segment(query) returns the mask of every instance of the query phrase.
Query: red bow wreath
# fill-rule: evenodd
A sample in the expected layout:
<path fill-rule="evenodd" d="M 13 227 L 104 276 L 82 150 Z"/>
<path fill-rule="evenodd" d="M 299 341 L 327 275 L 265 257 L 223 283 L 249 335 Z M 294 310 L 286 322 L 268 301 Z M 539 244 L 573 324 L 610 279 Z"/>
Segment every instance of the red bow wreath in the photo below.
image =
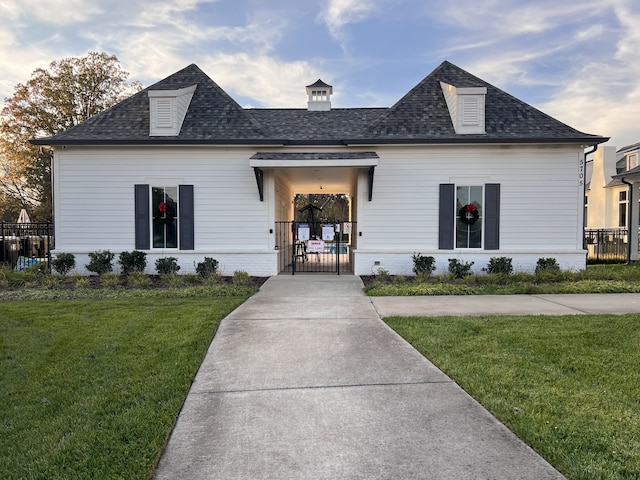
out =
<path fill-rule="evenodd" d="M 467 225 L 471 225 L 475 224 L 479 217 L 479 213 L 477 207 L 473 204 L 467 204 L 460 209 L 459 214 L 460 220 Z"/>
<path fill-rule="evenodd" d="M 156 219 L 165 224 L 169 224 L 172 223 L 175 217 L 175 213 L 172 207 L 166 202 L 160 202 L 158 205 L 158 209 L 159 215 L 153 215 Z"/>

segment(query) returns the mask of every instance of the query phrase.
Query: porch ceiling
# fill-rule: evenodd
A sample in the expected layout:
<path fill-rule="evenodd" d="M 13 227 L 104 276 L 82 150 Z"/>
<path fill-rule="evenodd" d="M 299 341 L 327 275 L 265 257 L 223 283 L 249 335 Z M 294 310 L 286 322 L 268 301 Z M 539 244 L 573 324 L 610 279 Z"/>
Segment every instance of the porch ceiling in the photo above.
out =
<path fill-rule="evenodd" d="M 296 167 L 292 168 L 278 168 L 276 172 L 286 177 L 289 182 L 292 186 L 294 194 L 303 193 L 352 193 L 352 189 L 357 175 L 357 169 L 352 167 Z"/>

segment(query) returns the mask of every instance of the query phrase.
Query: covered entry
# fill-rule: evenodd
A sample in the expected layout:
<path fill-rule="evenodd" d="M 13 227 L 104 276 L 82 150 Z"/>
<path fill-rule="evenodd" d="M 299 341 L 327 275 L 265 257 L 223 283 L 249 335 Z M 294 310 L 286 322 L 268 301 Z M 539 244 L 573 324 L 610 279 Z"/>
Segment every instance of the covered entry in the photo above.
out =
<path fill-rule="evenodd" d="M 279 272 L 284 273 L 329 273 L 340 274 L 353 272 L 352 264 L 353 248 L 356 243 L 353 233 L 357 230 L 355 222 L 345 222 L 339 221 L 334 223 L 316 222 L 294 222 L 276 222 L 276 236 L 280 252 L 279 261 Z"/>
<path fill-rule="evenodd" d="M 355 228 L 357 220 L 357 202 L 370 201 L 372 197 L 374 172 L 379 158 L 377 153 L 369 151 L 355 152 L 338 152 L 334 151 L 258 152 L 250 158 L 250 166 L 254 169 L 261 200 L 273 201 L 274 247 L 278 252 L 279 272 L 314 272 L 339 273 L 352 271 L 353 250 L 357 248 L 357 236 Z M 293 199 L 300 194 L 314 195 L 341 194 L 350 197 L 350 209 L 344 216 L 317 223 L 312 218 L 301 218 Z M 329 239 L 331 227 L 335 235 Z"/>

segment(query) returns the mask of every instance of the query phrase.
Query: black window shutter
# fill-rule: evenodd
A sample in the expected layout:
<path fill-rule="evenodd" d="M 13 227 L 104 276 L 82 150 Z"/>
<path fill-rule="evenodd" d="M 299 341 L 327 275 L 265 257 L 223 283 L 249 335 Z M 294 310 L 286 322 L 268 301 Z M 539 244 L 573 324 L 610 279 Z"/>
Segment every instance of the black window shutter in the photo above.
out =
<path fill-rule="evenodd" d="M 179 185 L 179 237 L 180 250 L 194 250 L 194 204 L 193 185 Z"/>
<path fill-rule="evenodd" d="M 138 184 L 134 186 L 135 220 L 135 250 L 146 250 L 150 249 L 150 204 L 149 193 L 150 187 L 146 184 Z"/>
<path fill-rule="evenodd" d="M 499 246 L 500 234 L 500 184 L 486 184 L 485 187 L 484 225 L 485 229 L 485 250 L 497 250 L 501 247 Z"/>
<path fill-rule="evenodd" d="M 439 249 L 450 250 L 454 248 L 455 222 L 455 184 L 440 184 L 439 197 Z"/>

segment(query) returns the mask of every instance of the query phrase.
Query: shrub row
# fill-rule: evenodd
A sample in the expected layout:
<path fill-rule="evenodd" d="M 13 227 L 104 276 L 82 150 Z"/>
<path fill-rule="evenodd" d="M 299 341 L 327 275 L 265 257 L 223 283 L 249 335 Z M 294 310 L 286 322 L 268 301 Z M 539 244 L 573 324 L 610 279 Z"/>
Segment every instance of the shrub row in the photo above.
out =
<path fill-rule="evenodd" d="M 122 252 L 119 256 L 118 261 L 123 275 L 128 276 L 135 272 L 143 273 L 147 265 L 146 252 L 134 251 L 130 252 Z M 95 251 L 88 254 L 90 262 L 84 266 L 89 271 L 99 275 L 103 275 L 113 271 L 113 266 L 112 261 L 116 255 L 108 250 L 102 251 Z M 76 263 L 74 254 L 69 253 L 61 253 L 51 262 L 52 268 L 58 273 L 64 276 L 75 267 Z M 181 269 L 175 257 L 164 257 L 156 260 L 155 267 L 158 274 L 163 275 L 168 275 L 175 274 Z M 218 265 L 218 261 L 212 258 L 207 257 L 196 265 L 196 273 L 202 278 L 207 278 L 217 274 Z"/>
<path fill-rule="evenodd" d="M 413 266 L 413 271 L 417 277 L 429 277 L 436 267 L 435 257 L 431 256 L 425 256 L 419 253 L 412 254 Z M 482 270 L 490 274 L 502 274 L 509 275 L 513 273 L 512 259 L 508 257 L 491 257 L 487 267 Z M 448 271 L 454 278 L 461 279 L 471 274 L 471 268 L 475 262 L 464 262 L 457 259 L 448 259 Z M 536 265 L 535 274 L 546 272 L 558 272 L 560 268 L 555 258 L 539 258 Z M 388 276 L 389 273 L 379 268 L 378 276 Z"/>

